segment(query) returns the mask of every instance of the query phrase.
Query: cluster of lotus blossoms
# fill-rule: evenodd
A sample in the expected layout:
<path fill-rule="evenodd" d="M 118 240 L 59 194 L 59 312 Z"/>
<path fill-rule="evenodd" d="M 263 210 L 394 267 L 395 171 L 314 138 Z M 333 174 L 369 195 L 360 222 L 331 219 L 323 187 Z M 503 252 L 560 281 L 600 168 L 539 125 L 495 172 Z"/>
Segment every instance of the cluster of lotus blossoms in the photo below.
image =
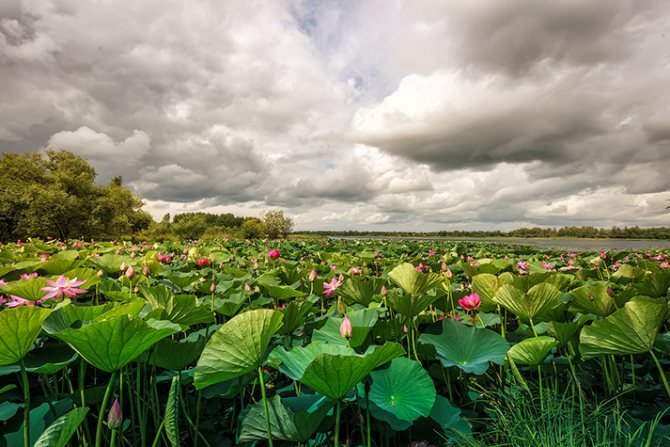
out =
<path fill-rule="evenodd" d="M 87 290 L 78 288 L 86 282 L 85 280 L 69 279 L 62 274 L 56 280 L 46 279 L 48 286 L 42 287 L 40 290 L 47 293 L 39 299 L 35 301 L 26 299 L 10 294 L 8 299 L 0 296 L 0 303 L 10 308 L 22 306 L 33 306 L 42 304 L 45 300 L 68 298 L 75 299 L 77 295 L 87 293 Z M 27 274 L 21 275 L 22 279 L 34 278 L 38 275 L 35 273 L 31 274 Z M 5 281 L 0 280 L 0 285 L 6 285 Z"/>

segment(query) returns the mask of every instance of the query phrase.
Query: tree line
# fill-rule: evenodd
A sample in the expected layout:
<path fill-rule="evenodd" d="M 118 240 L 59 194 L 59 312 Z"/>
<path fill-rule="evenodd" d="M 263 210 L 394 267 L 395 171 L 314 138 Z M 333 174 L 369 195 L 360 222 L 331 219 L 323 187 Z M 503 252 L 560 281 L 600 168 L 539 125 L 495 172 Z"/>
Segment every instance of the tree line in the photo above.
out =
<path fill-rule="evenodd" d="M 32 237 L 65 239 L 132 240 L 199 239 L 205 237 L 275 238 L 286 237 L 292 230 L 294 222 L 281 211 L 269 211 L 261 218 L 236 216 L 230 213 L 218 214 L 200 212 L 177 214 L 172 220 L 168 214 L 159 222 L 154 221 L 150 214 L 142 210 L 143 199 L 124 187 L 122 177 L 114 177 L 108 184 L 100 185 L 95 182 L 97 174 L 94 168 L 83 158 L 69 151 L 46 150 L 40 153 L 3 153 L 0 159 L 0 242 L 16 241 Z"/>

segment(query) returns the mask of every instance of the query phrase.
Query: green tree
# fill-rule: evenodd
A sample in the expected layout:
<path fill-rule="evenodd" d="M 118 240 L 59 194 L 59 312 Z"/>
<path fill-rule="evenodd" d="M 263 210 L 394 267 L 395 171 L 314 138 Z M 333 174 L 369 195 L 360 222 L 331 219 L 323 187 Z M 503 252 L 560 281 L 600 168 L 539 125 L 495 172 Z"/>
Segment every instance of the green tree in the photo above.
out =
<path fill-rule="evenodd" d="M 294 224 L 292 219 L 284 215 L 283 211 L 279 210 L 265 212 L 263 219 L 263 223 L 265 227 L 265 231 L 269 238 L 273 239 L 286 237 L 292 231 Z"/>
<path fill-rule="evenodd" d="M 0 240 L 14 240 L 34 236 L 53 236 L 63 238 L 114 238 L 146 228 L 151 222 L 150 215 L 141 211 L 142 201 L 121 185 L 121 177 L 115 177 L 109 185 L 100 186 L 95 183 L 96 171 L 87 161 L 71 152 L 48 150 L 42 153 L 4 153 L 0 159 Z"/>

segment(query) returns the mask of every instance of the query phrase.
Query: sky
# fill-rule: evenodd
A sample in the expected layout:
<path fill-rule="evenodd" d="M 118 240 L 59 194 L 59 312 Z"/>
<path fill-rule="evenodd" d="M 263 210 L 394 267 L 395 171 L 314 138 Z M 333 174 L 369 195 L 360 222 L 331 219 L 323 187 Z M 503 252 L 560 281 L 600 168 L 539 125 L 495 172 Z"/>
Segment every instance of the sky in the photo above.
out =
<path fill-rule="evenodd" d="M 26 152 L 50 148 L 72 150 L 94 165 L 101 183 L 121 174 L 126 185 L 146 200 L 145 209 L 155 217 L 189 211 L 230 212 L 256 217 L 271 209 L 281 209 L 295 220 L 297 230 L 398 230 L 511 229 L 524 226 L 592 225 L 597 227 L 670 225 L 670 44 L 670 3 L 666 0 L 340 0 L 83 1 L 77 0 L 3 0 L 0 4 L 0 151 Z"/>

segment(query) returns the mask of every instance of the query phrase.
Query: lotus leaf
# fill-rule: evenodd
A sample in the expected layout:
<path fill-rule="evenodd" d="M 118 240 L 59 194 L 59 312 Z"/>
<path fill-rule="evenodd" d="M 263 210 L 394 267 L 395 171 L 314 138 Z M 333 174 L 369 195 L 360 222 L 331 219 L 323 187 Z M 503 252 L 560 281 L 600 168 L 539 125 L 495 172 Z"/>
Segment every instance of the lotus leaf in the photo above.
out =
<path fill-rule="evenodd" d="M 489 368 L 489 362 L 503 364 L 509 345 L 500 335 L 491 330 L 468 326 L 446 318 L 439 326 L 434 325 L 429 333 L 419 335 L 419 343 L 434 346 L 438 358 L 445 367 L 456 366 L 466 372 L 481 375 Z"/>
<path fill-rule="evenodd" d="M 283 316 L 279 311 L 265 309 L 258 309 L 243 313 L 233 318 L 222 326 L 211 338 L 207 344 L 195 368 L 194 383 L 198 390 L 218 382 L 232 379 L 253 371 L 260 366 L 273 335 L 281 328 Z"/>

